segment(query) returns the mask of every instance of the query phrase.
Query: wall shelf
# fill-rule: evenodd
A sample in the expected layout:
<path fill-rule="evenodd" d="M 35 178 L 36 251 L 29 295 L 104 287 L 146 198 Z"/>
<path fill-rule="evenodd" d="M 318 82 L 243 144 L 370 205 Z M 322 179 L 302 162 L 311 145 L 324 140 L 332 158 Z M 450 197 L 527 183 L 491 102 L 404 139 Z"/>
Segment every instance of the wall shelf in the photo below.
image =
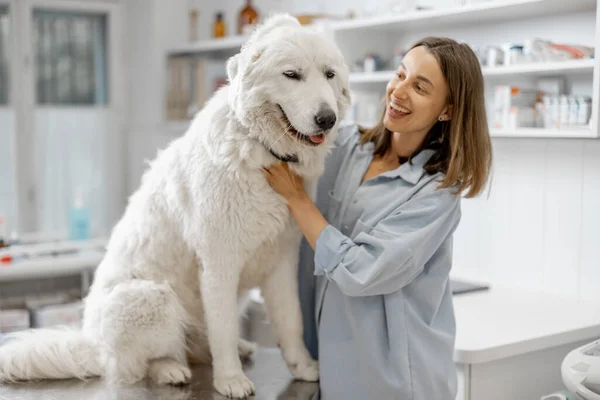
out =
<path fill-rule="evenodd" d="M 248 37 L 246 36 L 228 36 L 230 37 L 203 40 L 186 44 L 169 49 L 167 53 L 170 56 L 201 55 L 216 55 L 229 52 L 234 53 L 238 52 L 241 47 Z"/>
<path fill-rule="evenodd" d="M 490 130 L 490 136 L 497 138 L 578 138 L 582 139 L 589 138 L 598 138 L 598 134 L 594 132 L 588 127 L 583 127 L 579 128 L 552 129 L 538 128 L 522 128 L 501 130 L 495 129 Z"/>
<path fill-rule="evenodd" d="M 596 59 L 580 59 L 576 60 L 572 60 L 519 64 L 489 68 L 483 66 L 482 71 L 484 77 L 534 76 L 541 76 L 561 74 L 580 73 L 592 73 L 596 62 Z M 395 71 L 378 71 L 371 73 L 363 73 L 357 72 L 350 74 L 350 83 L 385 83 L 393 77 Z"/>
<path fill-rule="evenodd" d="M 483 75 L 487 77 L 501 76 L 505 77 L 519 75 L 519 76 L 530 75 L 541 76 L 561 74 L 580 73 L 578 72 L 592 73 L 596 63 L 596 59 L 576 59 L 574 60 L 544 62 L 495 67 L 486 67 L 482 68 Z"/>
<path fill-rule="evenodd" d="M 490 129 L 490 137 L 497 138 L 562 138 L 585 139 L 595 139 L 599 137 L 597 133 L 593 131 L 590 126 L 574 126 L 561 129 L 533 128 L 496 129 Z M 367 128 L 376 125 L 377 121 L 360 120 L 355 123 Z M 353 122 L 349 120 L 345 122 L 350 124 Z"/>
<path fill-rule="evenodd" d="M 395 15 L 389 15 L 336 22 L 332 22 L 330 26 L 334 33 L 340 32 L 361 30 L 380 31 L 392 30 L 396 31 L 413 31 L 421 29 L 430 29 L 434 25 L 436 29 L 473 23 L 481 24 L 534 17 L 535 18 L 545 16 L 594 10 L 596 6 L 596 0 L 520 0 L 494 1 L 490 1 L 482 3 L 449 8 L 407 12 Z"/>

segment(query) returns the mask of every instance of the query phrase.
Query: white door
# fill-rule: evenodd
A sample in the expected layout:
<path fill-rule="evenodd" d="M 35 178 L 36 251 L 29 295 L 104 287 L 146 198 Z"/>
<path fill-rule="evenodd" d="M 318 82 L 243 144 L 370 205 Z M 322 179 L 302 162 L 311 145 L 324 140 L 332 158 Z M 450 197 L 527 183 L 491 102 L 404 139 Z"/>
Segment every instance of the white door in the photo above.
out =
<path fill-rule="evenodd" d="M 15 5 L 13 0 L 0 0 L 0 217 L 9 231 L 16 229 L 17 213 L 16 160 L 15 154 L 16 150 L 15 138 L 16 132 L 16 111 L 17 95 L 15 75 L 16 68 L 14 55 L 16 47 L 15 25 Z"/>
<path fill-rule="evenodd" d="M 22 9 L 19 15 L 24 89 L 23 111 L 19 118 L 17 147 L 20 158 L 18 162 L 19 202 L 26 205 L 20 209 L 19 216 L 23 230 L 40 232 L 66 234 L 68 230 L 68 213 L 76 195 L 80 194 L 90 211 L 92 235 L 107 234 L 122 208 L 125 182 L 124 161 L 126 143 L 123 126 L 123 74 L 120 5 L 116 1 L 64 0 L 19 0 Z"/>

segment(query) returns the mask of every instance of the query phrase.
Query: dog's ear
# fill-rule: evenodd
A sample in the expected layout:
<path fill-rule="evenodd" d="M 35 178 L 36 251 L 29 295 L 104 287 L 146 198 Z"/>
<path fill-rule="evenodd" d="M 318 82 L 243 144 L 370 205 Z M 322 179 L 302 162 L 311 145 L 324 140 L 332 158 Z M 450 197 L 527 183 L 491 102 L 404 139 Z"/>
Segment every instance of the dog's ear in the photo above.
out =
<path fill-rule="evenodd" d="M 238 53 L 227 60 L 226 68 L 229 81 L 232 82 L 238 73 L 239 63 L 240 54 Z"/>

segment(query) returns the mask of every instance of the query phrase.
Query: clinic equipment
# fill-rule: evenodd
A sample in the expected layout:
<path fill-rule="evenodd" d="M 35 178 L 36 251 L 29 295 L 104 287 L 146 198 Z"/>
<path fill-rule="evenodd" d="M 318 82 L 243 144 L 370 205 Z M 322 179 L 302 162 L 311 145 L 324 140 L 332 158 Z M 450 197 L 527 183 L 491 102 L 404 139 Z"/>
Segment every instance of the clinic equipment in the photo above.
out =
<path fill-rule="evenodd" d="M 576 394 L 581 400 L 600 400 L 600 339 L 579 347 L 569 352 L 563 360 L 561 367 L 562 379 L 567 389 Z"/>

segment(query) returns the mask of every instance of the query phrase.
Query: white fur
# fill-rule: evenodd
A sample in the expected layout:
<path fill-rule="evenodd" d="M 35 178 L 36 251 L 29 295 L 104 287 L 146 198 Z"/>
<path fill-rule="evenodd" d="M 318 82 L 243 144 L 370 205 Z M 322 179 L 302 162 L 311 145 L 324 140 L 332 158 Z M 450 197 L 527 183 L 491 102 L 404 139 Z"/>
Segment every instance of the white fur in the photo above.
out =
<path fill-rule="evenodd" d="M 290 167 L 305 178 L 307 189 L 312 193 L 337 129 L 337 122 L 319 147 L 302 143 L 284 131 L 277 103 L 284 109 L 294 127 L 305 134 L 317 133 L 313 117 L 324 104 L 334 111 L 339 122 L 349 105 L 347 68 L 339 51 L 328 39 L 302 26 L 292 17 L 281 15 L 270 18 L 254 32 L 239 54 L 230 59 L 227 66 L 230 84 L 218 91 L 195 118 L 186 134 L 160 152 L 143 177 L 140 188 L 131 196 L 125 213 L 112 232 L 105 257 L 97 269 L 91 291 L 86 298 L 83 330 L 37 330 L 15 334 L 12 340 L 0 348 L 0 377 L 5 381 L 57 378 L 103 376 L 112 381 L 130 383 L 149 377 L 159 383 L 179 384 L 190 379 L 186 351 L 194 358 L 213 362 L 215 390 L 227 396 L 244 397 L 253 393 L 254 386 L 243 373 L 240 356 L 247 356 L 254 350 L 254 345 L 239 339 L 238 303 L 250 288 L 260 287 L 284 357 L 294 377 L 305 380 L 318 380 L 318 367 L 303 345 L 301 318 L 296 285 L 297 256 L 301 234 L 290 215 L 285 200 L 271 189 L 264 177 L 262 169 L 277 162 L 265 146 L 282 155 L 297 154 L 299 161 Z M 302 70 L 303 81 L 290 79 L 282 74 L 289 69 Z M 329 80 L 323 72 L 329 68 L 337 74 Z"/>

